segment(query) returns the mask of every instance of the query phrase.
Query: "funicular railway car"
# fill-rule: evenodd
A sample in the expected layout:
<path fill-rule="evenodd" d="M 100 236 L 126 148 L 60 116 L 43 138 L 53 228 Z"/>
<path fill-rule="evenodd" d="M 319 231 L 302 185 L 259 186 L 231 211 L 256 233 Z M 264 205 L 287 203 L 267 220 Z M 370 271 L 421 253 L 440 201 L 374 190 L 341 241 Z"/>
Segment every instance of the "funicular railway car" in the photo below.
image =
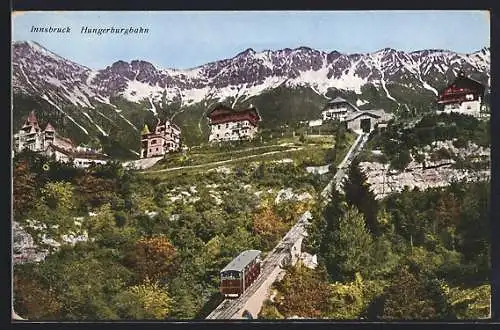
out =
<path fill-rule="evenodd" d="M 239 297 L 255 280 L 259 276 L 261 269 L 261 251 L 257 250 L 245 250 L 220 271 L 221 280 L 220 291 L 224 297 Z"/>

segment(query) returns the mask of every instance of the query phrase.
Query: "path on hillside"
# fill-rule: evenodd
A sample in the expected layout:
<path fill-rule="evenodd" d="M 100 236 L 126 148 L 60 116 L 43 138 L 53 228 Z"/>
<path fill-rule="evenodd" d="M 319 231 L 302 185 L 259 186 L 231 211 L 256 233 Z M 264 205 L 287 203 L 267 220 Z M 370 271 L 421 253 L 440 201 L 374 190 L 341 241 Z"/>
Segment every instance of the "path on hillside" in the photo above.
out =
<path fill-rule="evenodd" d="M 244 152 L 257 150 L 269 148 L 278 147 L 283 147 L 292 146 L 295 144 L 291 142 L 287 143 L 277 144 L 262 146 L 252 147 L 243 149 L 233 150 L 230 152 L 235 153 L 242 153 Z M 222 151 L 221 152 L 211 153 L 208 154 L 210 155 L 218 155 L 225 154 L 228 152 Z M 196 152 L 195 153 L 196 149 L 190 149 L 192 150 L 191 155 L 195 155 L 206 154 L 204 153 L 200 153 Z"/>
<path fill-rule="evenodd" d="M 185 169 L 191 169 L 207 167 L 217 165 L 221 165 L 233 162 L 265 156 L 283 153 L 290 152 L 299 151 L 303 149 L 303 146 L 298 148 L 293 148 L 285 150 L 268 152 L 260 154 L 254 155 L 245 156 L 237 158 L 232 158 L 232 159 L 214 162 L 202 164 L 185 166 L 169 168 L 165 169 L 157 170 L 143 171 L 140 173 L 157 173 L 166 172 Z"/>
<path fill-rule="evenodd" d="M 132 167 L 136 169 L 146 169 L 151 167 L 157 163 L 159 161 L 165 157 L 162 156 L 158 156 L 160 157 L 154 157 L 138 159 L 139 160 L 127 161 L 122 163 L 122 166 L 127 167 Z"/>
<path fill-rule="evenodd" d="M 136 169 L 140 170 L 144 170 L 149 168 L 153 166 L 159 161 L 165 157 L 163 156 L 156 157 L 144 158 L 138 160 L 126 161 L 121 164 L 125 167 L 129 167 L 130 166 Z M 279 147 L 283 147 L 295 145 L 292 143 L 283 143 L 281 144 L 277 144 L 265 146 L 261 146 L 248 148 L 239 150 L 231 151 L 234 153 L 239 153 L 251 151 L 268 148 Z M 225 152 L 219 152 L 217 153 L 211 153 L 210 156 L 218 155 L 222 155 L 227 153 Z M 198 155 L 203 153 L 192 152 L 191 155 Z"/>

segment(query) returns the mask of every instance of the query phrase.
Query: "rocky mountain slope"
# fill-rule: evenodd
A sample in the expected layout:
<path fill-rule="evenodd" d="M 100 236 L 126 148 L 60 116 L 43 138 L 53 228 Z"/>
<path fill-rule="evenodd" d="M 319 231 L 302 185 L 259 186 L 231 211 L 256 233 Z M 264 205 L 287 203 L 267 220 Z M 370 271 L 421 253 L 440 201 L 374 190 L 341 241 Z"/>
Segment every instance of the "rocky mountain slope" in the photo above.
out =
<path fill-rule="evenodd" d="M 14 95 L 14 126 L 29 110 L 37 109 L 45 117 L 77 130 L 76 139 L 84 141 L 92 137 L 106 138 L 116 142 L 116 130 L 123 129 L 136 136 L 137 129 L 157 115 L 175 117 L 182 128 L 192 130 L 188 135 L 200 140 L 205 133 L 204 113 L 211 104 L 222 101 L 234 106 L 243 106 L 251 102 L 261 107 L 264 119 L 276 127 L 285 119 L 297 120 L 315 118 L 328 98 L 342 95 L 361 107 L 381 107 L 394 111 L 416 109 L 420 111 L 431 106 L 438 92 L 461 70 L 488 86 L 490 78 L 490 49 L 486 48 L 470 54 L 463 54 L 442 50 L 426 50 L 407 53 L 388 48 L 367 54 L 342 54 L 335 51 L 328 53 L 306 47 L 258 52 L 248 49 L 231 58 L 210 63 L 188 70 L 159 68 L 148 62 L 137 60 L 130 62 L 118 61 L 103 69 L 96 71 L 63 58 L 34 42 L 26 41 L 12 43 L 12 83 Z M 136 150 L 138 145 L 129 143 L 123 148 Z"/>

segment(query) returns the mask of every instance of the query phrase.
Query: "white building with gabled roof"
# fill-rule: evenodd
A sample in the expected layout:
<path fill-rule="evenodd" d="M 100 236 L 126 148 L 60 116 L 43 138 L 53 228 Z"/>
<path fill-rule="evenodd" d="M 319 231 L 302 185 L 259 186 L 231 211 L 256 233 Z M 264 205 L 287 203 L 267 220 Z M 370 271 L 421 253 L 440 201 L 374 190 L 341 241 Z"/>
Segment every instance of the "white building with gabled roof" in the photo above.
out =
<path fill-rule="evenodd" d="M 336 120 L 345 121 L 346 117 L 355 112 L 360 111 L 356 106 L 344 99 L 340 97 L 336 97 L 335 99 L 327 103 L 327 104 L 322 112 L 322 117 L 323 121 L 332 120 Z"/>
<path fill-rule="evenodd" d="M 365 133 L 369 133 L 377 127 L 382 128 L 386 126 L 389 121 L 393 118 L 393 114 L 389 113 L 382 109 L 372 110 L 361 110 L 356 106 L 341 97 L 336 97 L 335 99 L 327 103 L 327 104 L 322 112 L 323 122 L 331 120 L 337 120 L 346 123 L 347 128 L 359 134 Z"/>
<path fill-rule="evenodd" d="M 374 130 L 377 126 L 380 127 L 384 126 L 393 118 L 393 114 L 389 113 L 382 109 L 376 110 L 360 110 L 349 115 L 345 120 L 347 124 L 347 128 L 359 134 L 364 133 L 368 133 Z"/>

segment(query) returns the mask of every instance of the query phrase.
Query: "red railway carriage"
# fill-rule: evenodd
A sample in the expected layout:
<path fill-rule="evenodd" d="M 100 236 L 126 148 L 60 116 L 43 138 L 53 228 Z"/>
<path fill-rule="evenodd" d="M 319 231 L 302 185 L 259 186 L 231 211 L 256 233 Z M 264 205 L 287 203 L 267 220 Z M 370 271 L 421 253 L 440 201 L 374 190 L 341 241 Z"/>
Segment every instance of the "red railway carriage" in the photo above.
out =
<path fill-rule="evenodd" d="M 225 267 L 220 272 L 221 279 L 220 292 L 226 297 L 239 297 L 255 280 L 259 276 L 261 268 L 261 258 L 260 260 L 261 251 L 257 250 L 248 250 L 242 252 Z"/>

